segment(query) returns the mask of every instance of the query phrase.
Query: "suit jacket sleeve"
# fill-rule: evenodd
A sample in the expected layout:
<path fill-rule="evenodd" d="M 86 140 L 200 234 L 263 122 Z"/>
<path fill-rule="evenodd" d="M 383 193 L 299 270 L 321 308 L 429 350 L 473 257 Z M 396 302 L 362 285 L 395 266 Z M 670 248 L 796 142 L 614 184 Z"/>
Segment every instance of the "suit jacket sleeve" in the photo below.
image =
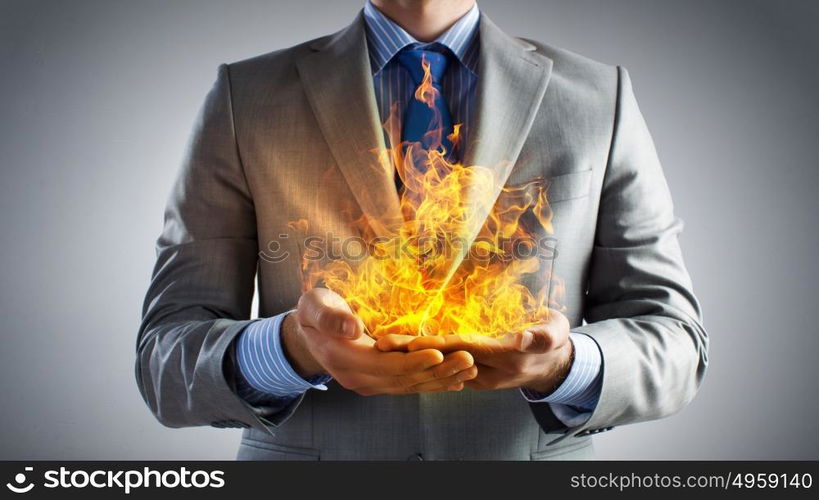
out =
<path fill-rule="evenodd" d="M 584 434 L 607 430 L 613 426 L 660 418 L 678 411 L 693 398 L 706 371 L 708 338 L 701 324 L 701 312 L 684 265 L 678 240 L 683 223 L 674 215 L 671 197 L 650 135 L 636 103 L 628 73 L 619 67 L 618 97 L 613 138 L 602 190 L 584 314 L 587 324 L 572 330 L 591 336 L 598 343 L 603 357 L 602 384 L 599 402 L 590 417 L 583 425 L 570 429 L 567 435 Z"/>
<path fill-rule="evenodd" d="M 254 204 L 243 171 L 236 141 L 232 115 L 228 66 L 223 65 L 198 117 L 181 171 L 166 207 L 164 229 L 157 243 L 157 262 L 143 308 L 143 319 L 137 341 L 136 379 L 143 397 L 158 420 L 170 427 L 209 425 L 220 427 L 254 427 L 265 429 L 289 416 L 301 398 L 272 415 L 263 408 L 252 407 L 237 396 L 233 377 L 235 360 L 234 339 L 248 325 L 256 271 L 258 250 Z"/>

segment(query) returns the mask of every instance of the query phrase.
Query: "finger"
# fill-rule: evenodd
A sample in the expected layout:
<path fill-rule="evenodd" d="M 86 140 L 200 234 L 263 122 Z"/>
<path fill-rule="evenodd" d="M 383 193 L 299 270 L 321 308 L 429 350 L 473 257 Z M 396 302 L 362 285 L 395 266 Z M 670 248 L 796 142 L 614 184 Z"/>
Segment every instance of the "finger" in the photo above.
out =
<path fill-rule="evenodd" d="M 410 353 L 392 352 L 394 353 L 378 353 L 386 360 L 387 366 L 386 374 L 407 374 L 421 372 L 439 364 L 444 361 L 444 354 L 434 348 Z"/>
<path fill-rule="evenodd" d="M 514 384 L 504 379 L 508 376 L 503 372 L 495 368 L 486 365 L 478 364 L 476 366 L 478 374 L 475 378 L 464 382 L 465 386 L 477 390 L 495 390 L 510 387 L 514 387 Z"/>
<path fill-rule="evenodd" d="M 408 343 L 407 348 L 410 352 L 418 350 L 433 348 L 443 352 L 451 352 L 461 350 L 469 350 L 470 347 L 474 347 L 475 343 L 471 337 L 458 335 L 433 336 L 421 336 L 416 338 Z"/>
<path fill-rule="evenodd" d="M 411 342 L 407 347 L 411 353 L 413 349 L 426 348 L 434 348 L 445 353 L 460 350 L 465 350 L 472 354 L 476 362 L 497 367 L 506 363 L 510 354 L 517 354 L 515 347 L 506 345 L 499 339 L 490 337 L 473 335 L 469 336 L 449 335 L 438 337 L 423 337 Z"/>
<path fill-rule="evenodd" d="M 474 361 L 468 352 L 460 352 L 447 355 L 443 363 L 420 372 L 403 375 L 399 375 L 387 377 L 359 373 L 350 373 L 361 385 L 367 387 L 366 391 L 373 394 L 405 394 L 417 392 L 413 387 L 422 385 L 426 391 L 433 387 L 443 390 L 447 387 L 474 378 L 477 374 L 477 370 L 474 365 Z"/>
<path fill-rule="evenodd" d="M 425 348 L 435 348 L 444 352 L 450 352 L 458 350 L 466 350 L 474 354 L 482 353 L 491 354 L 509 350 L 509 347 L 505 345 L 497 338 L 480 335 L 458 334 L 432 337 L 422 337 L 410 343 L 408 347 L 409 351 Z"/>
<path fill-rule="evenodd" d="M 399 395 L 423 393 L 454 392 L 463 390 L 465 386 L 463 381 L 452 380 L 450 385 L 446 385 L 438 382 L 439 381 L 428 383 L 427 385 L 410 388 L 393 387 L 385 388 L 372 388 L 355 391 L 365 395 L 371 395 L 384 394 Z"/>
<path fill-rule="evenodd" d="M 407 351 L 409 344 L 418 337 L 411 335 L 389 334 L 379 338 L 376 342 L 376 346 L 381 352 L 398 351 Z"/>
<path fill-rule="evenodd" d="M 410 353 L 398 352 L 382 352 L 370 346 L 353 343 L 346 343 L 335 348 L 331 354 L 331 363 L 338 368 L 381 377 L 404 375 L 424 371 L 443 362 L 445 356 L 440 351 L 429 349 Z"/>
<path fill-rule="evenodd" d="M 445 363 L 435 367 L 432 370 L 436 372 L 436 377 L 441 378 L 455 374 L 456 371 L 462 371 L 472 367 L 475 365 L 475 361 L 471 353 L 467 351 L 456 351 L 451 353 L 445 354 Z M 445 368 L 441 368 L 446 364 L 450 365 L 446 368 L 451 368 L 451 372 L 447 372 Z"/>
<path fill-rule="evenodd" d="M 478 371 L 477 367 L 473 366 L 468 369 L 446 378 L 434 380 L 412 386 L 405 390 L 406 392 L 415 393 L 453 391 L 459 391 L 463 389 L 465 383 L 473 379 L 478 375 Z"/>
<path fill-rule="evenodd" d="M 395 377 L 390 385 L 382 390 L 389 393 L 400 394 L 406 394 L 424 392 L 436 392 L 448 390 L 454 386 L 461 385 L 466 381 L 474 379 L 478 375 L 478 370 L 467 353 L 462 353 L 457 356 L 452 357 L 439 366 L 428 370 L 422 374 L 418 374 L 400 377 Z"/>
<path fill-rule="evenodd" d="M 422 392 L 437 392 L 451 390 L 462 390 L 464 382 L 474 379 L 478 374 L 478 370 L 466 352 L 449 360 L 449 369 L 441 370 L 437 367 L 426 370 L 423 377 L 419 377 L 418 374 L 385 378 L 346 370 L 339 371 L 336 376 L 338 383 L 362 395 L 389 394 L 406 394 Z"/>
<path fill-rule="evenodd" d="M 475 362 L 470 353 L 463 351 L 457 351 L 457 352 L 446 355 L 444 362 L 430 369 L 421 372 L 395 377 L 395 385 L 402 386 L 408 387 L 436 380 L 440 380 L 455 376 L 459 373 L 473 367 Z"/>
<path fill-rule="evenodd" d="M 338 294 L 323 288 L 315 288 L 303 294 L 299 300 L 297 312 L 299 322 L 303 328 L 307 327 L 312 328 L 322 333 L 343 338 L 355 339 L 363 333 L 363 322 L 354 315 L 345 301 Z"/>

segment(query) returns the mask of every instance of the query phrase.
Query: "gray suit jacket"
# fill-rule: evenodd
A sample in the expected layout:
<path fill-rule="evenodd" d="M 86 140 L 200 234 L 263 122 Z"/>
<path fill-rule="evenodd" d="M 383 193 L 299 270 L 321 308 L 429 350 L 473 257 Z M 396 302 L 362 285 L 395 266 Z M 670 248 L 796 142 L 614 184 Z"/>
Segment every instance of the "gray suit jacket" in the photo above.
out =
<path fill-rule="evenodd" d="M 373 162 L 372 150 L 385 147 L 375 103 L 362 18 L 335 35 L 222 67 L 197 121 L 185 161 L 167 208 L 153 279 L 146 298 L 137 349 L 136 376 L 143 397 L 159 421 L 168 426 L 245 427 L 239 459 L 537 459 L 590 457 L 591 434 L 624 424 L 659 418 L 678 411 L 692 399 L 706 370 L 707 339 L 677 241 L 682 225 L 673 213 L 671 199 L 651 139 L 634 98 L 627 72 L 559 49 L 506 36 L 484 15 L 480 26 L 480 72 L 477 95 L 477 117 L 465 153 L 465 163 L 492 166 L 499 184 L 520 184 L 539 176 L 548 178 L 558 254 L 550 270 L 565 281 L 565 303 L 573 330 L 590 335 L 599 345 L 603 358 L 602 391 L 598 406 L 585 424 L 567 430 L 544 404 L 529 405 L 516 390 L 425 395 L 362 397 L 333 384 L 327 392 L 311 391 L 281 411 L 250 406 L 235 394 L 233 341 L 248 324 L 256 277 L 261 318 L 291 309 L 300 295 L 298 241 L 279 239 L 293 219 L 308 219 L 314 234 L 356 235 L 345 213 L 363 214 L 377 233 L 399 214 L 392 172 Z M 276 240 L 292 257 L 276 263 L 257 258 Z"/>

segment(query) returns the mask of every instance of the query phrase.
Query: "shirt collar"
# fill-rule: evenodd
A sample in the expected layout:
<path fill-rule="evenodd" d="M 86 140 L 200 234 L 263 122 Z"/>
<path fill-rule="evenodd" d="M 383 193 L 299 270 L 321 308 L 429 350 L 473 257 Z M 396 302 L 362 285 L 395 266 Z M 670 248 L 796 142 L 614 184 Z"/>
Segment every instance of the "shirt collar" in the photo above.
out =
<path fill-rule="evenodd" d="M 477 47 L 477 35 L 480 16 L 480 12 L 476 4 L 450 28 L 433 42 L 428 44 L 420 42 L 413 37 L 402 28 L 383 14 L 367 0 L 363 10 L 366 27 L 366 32 L 371 64 L 374 75 L 378 73 L 396 54 L 409 45 L 419 45 L 421 49 L 433 43 L 437 43 L 448 48 L 466 68 L 477 75 L 478 52 Z"/>

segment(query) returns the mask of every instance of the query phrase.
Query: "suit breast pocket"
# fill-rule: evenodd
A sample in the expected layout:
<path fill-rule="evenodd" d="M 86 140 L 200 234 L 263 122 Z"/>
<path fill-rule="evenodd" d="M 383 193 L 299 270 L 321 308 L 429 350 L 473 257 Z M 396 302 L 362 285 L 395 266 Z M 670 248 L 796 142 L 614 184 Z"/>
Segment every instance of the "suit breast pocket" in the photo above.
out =
<path fill-rule="evenodd" d="M 584 171 L 574 172 L 556 176 L 550 177 L 545 180 L 547 188 L 547 198 L 550 205 L 561 202 L 585 197 L 589 195 L 592 180 L 593 170 L 589 169 Z"/>

